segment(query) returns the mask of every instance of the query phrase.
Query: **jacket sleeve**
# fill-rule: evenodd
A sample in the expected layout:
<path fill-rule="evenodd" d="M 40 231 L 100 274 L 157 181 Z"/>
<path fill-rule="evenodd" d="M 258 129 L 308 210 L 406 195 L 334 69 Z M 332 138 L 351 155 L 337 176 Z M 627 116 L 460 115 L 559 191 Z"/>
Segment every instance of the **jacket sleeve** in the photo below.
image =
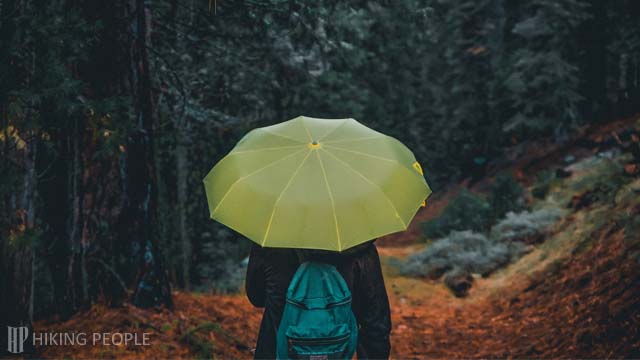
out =
<path fill-rule="evenodd" d="M 361 312 L 360 327 L 358 336 L 360 345 L 359 348 L 358 358 L 379 359 L 388 359 L 390 354 L 390 338 L 391 326 L 390 307 L 382 273 L 379 257 L 375 245 L 371 244 L 370 248 L 366 250 L 366 254 L 358 270 L 356 285 L 356 289 L 361 295 L 363 302 L 361 305 Z"/>
<path fill-rule="evenodd" d="M 245 285 L 246 294 L 252 304 L 257 307 L 264 307 L 266 294 L 265 283 L 265 258 L 264 249 L 256 244 L 252 244 L 247 269 Z"/>

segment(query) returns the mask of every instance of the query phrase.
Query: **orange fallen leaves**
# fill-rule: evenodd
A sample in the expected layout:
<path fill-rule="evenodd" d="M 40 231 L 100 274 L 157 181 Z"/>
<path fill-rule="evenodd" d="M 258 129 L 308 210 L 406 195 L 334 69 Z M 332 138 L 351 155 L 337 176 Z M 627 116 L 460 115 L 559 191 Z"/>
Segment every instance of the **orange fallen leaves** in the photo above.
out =
<path fill-rule="evenodd" d="M 570 261 L 554 274 L 537 274 L 528 286 L 522 285 L 518 288 L 506 288 L 491 296 L 486 294 L 456 303 L 449 297 L 437 292 L 424 297 L 418 306 L 388 288 L 392 310 L 392 357 L 398 359 L 421 358 L 481 358 L 634 357 L 640 352 L 640 265 L 626 257 L 622 230 L 601 238 L 591 250 Z M 244 295 L 210 295 L 175 292 L 175 310 L 155 309 L 144 310 L 129 306 L 113 309 L 99 304 L 63 323 L 36 322 L 36 331 L 62 331 L 74 329 L 86 332 L 113 331 L 151 332 L 151 346 L 91 347 L 48 347 L 40 349 L 42 357 L 63 358 L 189 358 L 197 356 L 195 350 L 183 337 L 188 331 L 209 322 L 219 324 L 219 329 L 208 330 L 205 337 L 213 346 L 214 356 L 220 358 L 251 358 L 261 318 L 261 310 L 252 307 Z M 580 281 L 586 274 L 590 274 L 590 282 Z M 612 260 L 617 266 L 610 267 Z"/>

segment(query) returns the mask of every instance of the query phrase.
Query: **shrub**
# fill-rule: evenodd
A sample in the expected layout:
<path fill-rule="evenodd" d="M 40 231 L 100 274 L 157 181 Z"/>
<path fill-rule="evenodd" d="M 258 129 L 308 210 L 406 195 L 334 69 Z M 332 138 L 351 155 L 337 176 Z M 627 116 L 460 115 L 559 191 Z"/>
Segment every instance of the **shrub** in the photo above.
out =
<path fill-rule="evenodd" d="M 507 213 L 511 211 L 520 211 L 525 208 L 524 189 L 511 175 L 498 175 L 491 187 L 488 200 L 465 189 L 447 205 L 439 217 L 423 223 L 422 228 L 424 235 L 428 238 L 437 238 L 446 236 L 449 232 L 467 230 L 478 232 L 487 232 L 495 221 L 502 218 Z"/>
<path fill-rule="evenodd" d="M 470 230 L 478 232 L 483 232 L 488 230 L 491 225 L 492 210 L 490 204 L 482 197 L 474 194 L 464 189 L 459 195 L 446 206 L 442 213 L 438 218 L 422 223 L 422 230 L 426 237 L 431 238 L 445 237 L 449 232 L 457 230 Z"/>
<path fill-rule="evenodd" d="M 489 199 L 489 203 L 492 209 L 492 214 L 494 221 L 502 218 L 509 212 L 515 212 L 525 210 L 524 189 L 521 184 L 514 179 L 511 175 L 498 175 L 491 187 L 491 193 Z"/>
<path fill-rule="evenodd" d="M 555 172 L 548 170 L 539 172 L 536 176 L 536 180 L 534 185 L 531 191 L 532 196 L 538 199 L 544 199 L 549 192 L 552 183 L 555 179 Z"/>
<path fill-rule="evenodd" d="M 509 212 L 506 217 L 493 227 L 491 231 L 491 238 L 500 243 L 516 241 L 526 243 L 536 243 L 540 241 L 549 230 L 551 226 L 561 217 L 563 213 L 559 208 L 547 207 L 532 212 L 524 211 L 519 213 Z"/>
<path fill-rule="evenodd" d="M 421 276 L 436 279 L 454 270 L 458 272 L 465 271 L 471 274 L 477 273 L 486 276 L 495 270 L 507 264 L 527 252 L 527 247 L 520 242 L 506 243 L 494 241 L 481 234 L 470 231 L 453 231 L 446 237 L 437 240 L 423 251 L 410 256 L 401 268 L 401 272 L 406 275 Z"/>

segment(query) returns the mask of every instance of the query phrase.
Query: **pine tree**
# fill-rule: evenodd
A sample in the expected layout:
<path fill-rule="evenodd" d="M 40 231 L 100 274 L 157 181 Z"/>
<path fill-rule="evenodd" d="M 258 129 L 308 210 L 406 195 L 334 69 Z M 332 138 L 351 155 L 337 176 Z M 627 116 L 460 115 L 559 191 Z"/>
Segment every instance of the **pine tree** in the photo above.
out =
<path fill-rule="evenodd" d="M 579 92 L 580 76 L 576 60 L 580 54 L 573 42 L 578 26 L 587 19 L 586 4 L 581 0 L 569 0 L 560 2 L 549 0 L 535 0 L 521 4 L 514 10 L 517 21 L 511 30 L 513 34 L 510 46 L 513 52 L 509 61 L 508 74 L 504 84 L 508 92 L 507 120 L 503 127 L 505 131 L 518 133 L 523 136 L 531 132 L 546 133 L 553 128 L 556 132 L 566 130 L 576 125 L 580 118 L 579 105 L 583 97 Z"/>

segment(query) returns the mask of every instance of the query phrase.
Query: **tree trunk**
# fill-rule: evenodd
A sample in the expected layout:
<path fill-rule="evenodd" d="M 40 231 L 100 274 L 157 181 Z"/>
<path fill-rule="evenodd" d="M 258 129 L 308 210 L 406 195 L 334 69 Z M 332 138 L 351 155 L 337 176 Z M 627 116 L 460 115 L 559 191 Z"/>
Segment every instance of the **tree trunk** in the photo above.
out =
<path fill-rule="evenodd" d="M 177 132 L 176 153 L 175 151 L 176 161 L 177 203 L 178 227 L 182 257 L 182 280 L 184 289 L 188 291 L 191 287 L 191 279 L 190 275 L 191 265 L 192 247 L 191 240 L 187 225 L 188 183 L 189 160 L 187 147 L 190 142 L 188 120 L 183 113 L 182 116 L 176 117 L 175 126 Z M 186 35 L 190 30 L 194 23 L 194 0 L 190 0 L 189 6 L 185 9 L 188 11 L 188 22 L 183 30 L 184 34 L 177 36 L 177 48 L 187 52 L 188 46 Z M 185 97 L 189 97 L 189 89 L 185 89 Z M 183 70 L 185 73 L 188 71 L 186 63 Z"/>
<path fill-rule="evenodd" d="M 109 3 L 93 0 L 81 3 L 88 23 L 100 21 L 103 25 L 87 61 L 79 63 L 77 76 L 85 82 L 93 100 L 116 102 L 113 114 L 97 111 L 88 104 L 69 135 L 71 164 L 68 168 L 70 206 L 68 236 L 72 250 L 68 262 L 67 291 L 71 312 L 90 305 L 101 293 L 115 306 L 121 305 L 127 295 L 127 286 L 134 286 L 133 302 L 139 306 L 172 305 L 170 289 L 154 230 L 156 223 L 156 185 L 153 150 L 154 112 L 147 52 L 149 22 L 142 1 L 130 0 L 119 0 Z M 135 124 L 120 127 L 131 128 L 116 149 L 106 147 L 106 140 L 109 136 L 105 130 L 128 121 Z M 129 105 L 119 99 L 131 98 L 134 110 L 133 115 L 129 115 Z M 131 23 L 122 20 L 131 18 Z"/>
<path fill-rule="evenodd" d="M 140 243 L 140 249 L 144 249 L 139 255 L 139 263 L 138 278 L 133 298 L 134 304 L 141 307 L 148 307 L 163 304 L 172 308 L 171 291 L 158 243 L 155 230 L 157 205 L 157 186 L 153 148 L 154 115 L 150 72 L 147 47 L 150 33 L 150 22 L 147 17 L 151 14 L 144 4 L 144 0 L 135 0 L 136 17 L 135 22 L 136 29 L 135 48 L 133 59 L 135 72 L 134 81 L 136 94 L 135 98 L 136 114 L 139 130 L 133 137 L 129 153 L 129 166 L 128 185 L 131 208 L 134 215 L 132 219 L 135 225 L 132 232 L 133 238 Z"/>
<path fill-rule="evenodd" d="M 35 219 L 36 175 L 35 165 L 36 155 L 36 148 L 34 143 L 28 141 L 26 146 L 21 150 L 17 149 L 13 150 L 16 159 L 20 159 L 24 169 L 23 182 L 22 186 L 17 193 L 11 196 L 15 197 L 6 204 L 13 214 L 12 223 L 8 234 L 1 237 L 1 271 L 2 275 L 0 285 L 1 298 L 0 303 L 1 308 L 0 325 L 3 331 L 7 331 L 7 326 L 17 327 L 26 326 L 31 334 L 33 314 L 32 302 L 33 280 L 33 240 L 35 236 Z M 25 353 L 31 353 L 33 350 L 29 342 L 25 342 Z M 8 348 L 4 343 L 0 354 L 4 354 Z M 15 207 L 10 205 L 15 203 Z"/>
<path fill-rule="evenodd" d="M 176 149 L 177 192 L 177 205 L 179 228 L 179 233 L 182 252 L 182 278 L 184 289 L 188 291 L 191 286 L 190 276 L 191 260 L 191 242 L 187 227 L 187 197 L 188 177 L 187 177 L 189 165 L 188 158 L 188 153 L 185 142 L 189 141 L 184 129 L 178 128 L 177 130 L 179 134 Z"/>
<path fill-rule="evenodd" d="M 25 138 L 22 144 L 10 141 L 9 125 L 20 131 L 24 130 L 20 118 L 9 120 L 10 82 L 16 80 L 10 66 L 13 56 L 10 52 L 13 44 L 19 37 L 19 32 L 16 26 L 15 18 L 23 15 L 25 4 L 19 1 L 0 1 L 0 65 L 0 78 L 4 79 L 0 85 L 0 129 L 3 133 L 0 152 L 0 174 L 8 180 L 19 173 L 14 185 L 8 185 L 10 191 L 3 191 L 0 201 L 0 330 L 7 335 L 7 326 L 25 326 L 32 330 L 32 279 L 33 243 L 36 236 L 35 227 L 35 203 L 37 180 L 35 165 L 36 153 L 35 143 Z M 0 356 L 5 355 L 8 350 L 8 339 L 4 334 L 0 343 Z M 30 353 L 33 349 L 26 341 L 24 351 Z M 25 136 L 24 132 L 18 135 Z"/>

